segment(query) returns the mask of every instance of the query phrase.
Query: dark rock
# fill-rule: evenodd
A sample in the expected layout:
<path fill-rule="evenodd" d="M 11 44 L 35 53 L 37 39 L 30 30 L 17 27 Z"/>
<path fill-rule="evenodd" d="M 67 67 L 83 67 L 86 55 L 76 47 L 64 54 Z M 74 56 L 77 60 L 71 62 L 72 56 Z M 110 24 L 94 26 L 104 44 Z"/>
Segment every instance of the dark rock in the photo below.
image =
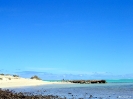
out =
<path fill-rule="evenodd" d="M 32 93 L 28 94 L 29 93 L 25 94 L 21 92 L 17 93 L 14 92 L 14 91 L 6 89 L 7 90 L 4 90 L 0 89 L 0 99 L 58 99 L 56 98 L 61 99 L 60 97 L 51 95 L 44 96 L 40 95 L 32 95 Z"/>
<path fill-rule="evenodd" d="M 13 75 L 13 77 L 19 77 L 19 75 Z"/>
<path fill-rule="evenodd" d="M 31 79 L 41 80 L 38 76 L 34 75 L 36 76 L 31 77 Z"/>
<path fill-rule="evenodd" d="M 91 94 L 89 98 L 92 98 L 93 96 Z"/>
<path fill-rule="evenodd" d="M 106 80 L 72 80 L 68 82 L 74 83 L 85 84 L 89 84 L 102 83 L 106 83 Z"/>

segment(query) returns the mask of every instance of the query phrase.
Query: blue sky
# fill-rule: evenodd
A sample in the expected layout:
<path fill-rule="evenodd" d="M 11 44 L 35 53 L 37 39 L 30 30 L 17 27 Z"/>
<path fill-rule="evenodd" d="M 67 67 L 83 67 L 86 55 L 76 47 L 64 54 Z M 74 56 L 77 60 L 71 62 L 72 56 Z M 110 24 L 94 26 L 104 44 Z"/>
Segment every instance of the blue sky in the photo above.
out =
<path fill-rule="evenodd" d="M 86 75 L 84 78 L 90 77 L 94 78 L 101 77 L 105 77 L 110 78 L 115 77 L 119 78 L 123 77 L 128 78 L 133 78 L 133 19 L 133 0 L 0 0 L 0 66 L 1 72 L 8 73 L 14 73 L 23 74 L 24 77 L 28 74 L 33 74 L 35 73 L 44 77 L 44 74 L 53 79 L 61 79 L 63 75 L 67 76 L 76 75 L 71 78 L 77 77 L 77 79 Z M 61 77 L 50 76 L 50 74 L 55 75 Z"/>

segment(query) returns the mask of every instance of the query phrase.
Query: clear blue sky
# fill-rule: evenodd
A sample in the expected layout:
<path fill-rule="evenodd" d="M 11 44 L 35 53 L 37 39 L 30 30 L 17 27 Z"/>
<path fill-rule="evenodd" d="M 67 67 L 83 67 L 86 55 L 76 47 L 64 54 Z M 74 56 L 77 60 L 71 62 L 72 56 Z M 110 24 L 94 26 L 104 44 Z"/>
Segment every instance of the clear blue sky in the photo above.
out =
<path fill-rule="evenodd" d="M 76 75 L 81 74 L 86 74 L 91 75 L 95 74 L 100 75 L 125 75 L 132 76 L 133 72 L 133 0 L 0 0 L 0 66 L 1 72 L 13 73 L 20 72 L 36 72 L 41 73 L 45 72 L 60 75 L 66 74 L 67 75 L 72 74 Z"/>

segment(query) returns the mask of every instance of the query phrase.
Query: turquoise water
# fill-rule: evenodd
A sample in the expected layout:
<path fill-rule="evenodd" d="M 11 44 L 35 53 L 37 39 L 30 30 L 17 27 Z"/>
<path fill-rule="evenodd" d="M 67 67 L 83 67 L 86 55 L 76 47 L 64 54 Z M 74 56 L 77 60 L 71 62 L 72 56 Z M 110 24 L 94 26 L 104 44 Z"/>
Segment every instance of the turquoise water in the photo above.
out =
<path fill-rule="evenodd" d="M 116 79 L 112 80 L 106 80 L 108 84 L 109 83 L 133 83 L 133 79 Z"/>

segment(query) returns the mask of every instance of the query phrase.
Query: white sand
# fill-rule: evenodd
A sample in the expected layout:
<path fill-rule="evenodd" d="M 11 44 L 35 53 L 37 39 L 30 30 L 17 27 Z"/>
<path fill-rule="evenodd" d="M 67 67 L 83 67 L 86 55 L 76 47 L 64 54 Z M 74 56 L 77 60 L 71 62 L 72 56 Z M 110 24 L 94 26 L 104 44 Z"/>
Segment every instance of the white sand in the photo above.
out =
<path fill-rule="evenodd" d="M 3 75 L 5 76 L 0 75 L 0 88 L 6 88 L 17 87 L 32 86 L 44 85 L 51 84 L 67 84 L 65 83 L 69 84 L 66 82 L 49 82 L 40 80 L 30 79 L 23 78 L 10 76 L 7 76 Z"/>

